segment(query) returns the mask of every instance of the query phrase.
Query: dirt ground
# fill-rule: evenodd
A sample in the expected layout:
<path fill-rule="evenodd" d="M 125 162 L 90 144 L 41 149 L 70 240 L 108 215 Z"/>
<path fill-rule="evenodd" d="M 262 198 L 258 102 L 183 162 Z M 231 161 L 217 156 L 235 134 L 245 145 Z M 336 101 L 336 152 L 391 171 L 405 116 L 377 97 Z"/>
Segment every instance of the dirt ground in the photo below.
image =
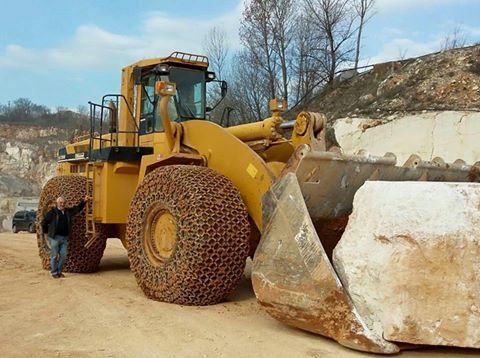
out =
<path fill-rule="evenodd" d="M 157 302 L 147 299 L 137 286 L 133 275 L 130 271 L 127 256 L 120 242 L 116 240 L 109 240 L 99 272 L 92 274 L 66 274 L 66 278 L 56 280 L 51 278 L 48 272 L 41 269 L 35 236 L 31 234 L 8 234 L 0 234 L 0 357 L 218 357 L 311 357 L 315 358 L 376 356 L 356 352 L 342 347 L 330 340 L 286 326 L 270 318 L 257 304 L 248 276 L 248 269 L 245 278 L 228 303 L 207 307 L 185 307 Z M 430 348 L 400 353 L 399 357 L 455 357 L 480 356 L 480 350 Z"/>

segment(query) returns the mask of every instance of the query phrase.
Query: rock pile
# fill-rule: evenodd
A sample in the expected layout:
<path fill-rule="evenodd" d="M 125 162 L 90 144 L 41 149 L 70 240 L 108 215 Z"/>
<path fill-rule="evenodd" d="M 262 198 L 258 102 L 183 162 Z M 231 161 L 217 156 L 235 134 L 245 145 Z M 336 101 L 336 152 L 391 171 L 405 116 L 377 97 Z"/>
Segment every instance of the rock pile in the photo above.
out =
<path fill-rule="evenodd" d="M 299 109 L 324 113 L 332 120 L 337 118 L 358 116 L 379 118 L 406 112 L 413 112 L 425 110 L 480 110 L 480 45 L 446 51 L 411 59 L 374 65 L 372 69 L 340 83 L 336 83 Z"/>

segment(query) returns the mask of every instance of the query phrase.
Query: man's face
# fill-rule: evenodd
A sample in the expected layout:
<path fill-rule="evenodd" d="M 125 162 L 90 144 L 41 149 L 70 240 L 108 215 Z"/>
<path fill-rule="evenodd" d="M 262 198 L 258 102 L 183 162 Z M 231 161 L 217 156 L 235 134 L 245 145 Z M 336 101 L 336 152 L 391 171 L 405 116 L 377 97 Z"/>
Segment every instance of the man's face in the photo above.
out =
<path fill-rule="evenodd" d="M 57 208 L 61 210 L 63 210 L 65 207 L 65 200 L 60 198 L 58 199 L 57 200 Z"/>

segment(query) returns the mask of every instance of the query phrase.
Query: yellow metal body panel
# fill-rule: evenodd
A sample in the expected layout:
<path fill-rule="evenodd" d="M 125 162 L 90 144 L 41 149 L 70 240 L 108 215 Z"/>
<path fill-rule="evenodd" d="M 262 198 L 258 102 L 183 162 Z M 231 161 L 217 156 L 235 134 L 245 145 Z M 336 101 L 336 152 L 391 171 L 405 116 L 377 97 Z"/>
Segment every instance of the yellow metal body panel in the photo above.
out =
<path fill-rule="evenodd" d="M 239 190 L 243 200 L 247 207 L 250 215 L 256 224 L 258 228 L 262 229 L 262 221 L 261 200 L 263 195 L 270 187 L 274 179 L 274 174 L 270 171 L 262 158 L 244 143 L 224 129 L 217 125 L 208 121 L 196 120 L 186 122 L 182 123 L 183 131 L 183 138 L 182 143 L 188 147 L 193 148 L 206 158 L 208 167 L 216 170 L 229 178 Z"/>
<path fill-rule="evenodd" d="M 135 143 L 135 134 L 133 133 L 135 129 L 135 122 L 138 126 L 138 119 L 136 121 L 132 117 L 132 113 L 137 118 L 139 118 L 136 114 L 129 112 L 134 110 L 133 106 L 135 94 L 134 87 L 136 87 L 137 94 L 140 86 L 134 86 L 133 77 L 133 71 L 134 67 L 128 66 L 122 70 L 121 92 L 127 102 L 123 101 L 120 102 L 119 132 L 118 137 L 118 146 L 133 146 Z M 138 106 L 134 107 L 139 110 Z M 124 133 L 129 132 L 131 133 Z"/>
<path fill-rule="evenodd" d="M 259 155 L 267 162 L 281 162 L 286 163 L 294 152 L 294 148 L 291 142 L 287 141 L 281 142 L 275 142 L 270 144 L 270 146 L 260 152 Z"/>
<path fill-rule="evenodd" d="M 93 212 L 94 220 L 98 222 L 111 224 L 116 223 L 126 223 L 131 200 L 136 190 L 140 165 L 124 162 L 101 162 L 94 165 L 94 183 Z"/>
<path fill-rule="evenodd" d="M 140 163 L 116 162 L 99 162 L 94 164 L 93 174 L 93 216 L 95 221 L 106 224 L 126 224 L 131 200 L 137 187 L 140 167 Z M 57 170 L 57 175 L 79 175 L 86 176 L 86 162 L 74 163 L 68 162 L 58 163 Z"/>

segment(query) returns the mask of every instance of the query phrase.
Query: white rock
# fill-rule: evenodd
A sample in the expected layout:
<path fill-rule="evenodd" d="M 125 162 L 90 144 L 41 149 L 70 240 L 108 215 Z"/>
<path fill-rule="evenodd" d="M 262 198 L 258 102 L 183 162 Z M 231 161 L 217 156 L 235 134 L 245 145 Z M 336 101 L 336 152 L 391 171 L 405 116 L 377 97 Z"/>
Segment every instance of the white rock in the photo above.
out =
<path fill-rule="evenodd" d="M 355 195 L 354 208 L 343 236 L 334 251 L 333 262 L 341 280 L 369 328 L 389 340 L 419 344 L 446 345 L 480 348 L 480 184 L 469 183 L 393 182 L 367 182 Z"/>
<path fill-rule="evenodd" d="M 430 160 L 437 156 L 441 157 L 447 162 L 452 162 L 461 157 L 468 164 L 472 164 L 480 159 L 480 142 L 477 137 L 480 130 L 480 112 L 459 112 L 449 111 L 447 112 L 431 112 L 414 115 L 409 115 L 395 119 L 382 125 L 369 128 L 363 132 L 358 128 L 362 128 L 362 123 L 371 122 L 373 119 L 357 118 L 353 120 L 338 119 L 334 126 L 336 138 L 345 153 L 354 153 L 361 149 L 365 149 L 374 155 L 382 156 L 387 152 L 392 152 L 396 154 L 399 164 L 403 165 L 411 154 L 417 154 L 424 160 Z"/>

